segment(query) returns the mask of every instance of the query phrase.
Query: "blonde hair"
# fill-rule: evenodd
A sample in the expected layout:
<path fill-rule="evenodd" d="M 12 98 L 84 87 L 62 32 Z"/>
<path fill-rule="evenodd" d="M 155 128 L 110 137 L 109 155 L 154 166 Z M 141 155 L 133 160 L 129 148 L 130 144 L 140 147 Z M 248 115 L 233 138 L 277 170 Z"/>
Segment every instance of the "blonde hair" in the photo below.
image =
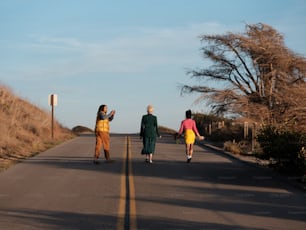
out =
<path fill-rule="evenodd" d="M 152 113 L 153 111 L 153 106 L 152 105 L 148 105 L 147 107 L 147 111 L 148 113 Z"/>

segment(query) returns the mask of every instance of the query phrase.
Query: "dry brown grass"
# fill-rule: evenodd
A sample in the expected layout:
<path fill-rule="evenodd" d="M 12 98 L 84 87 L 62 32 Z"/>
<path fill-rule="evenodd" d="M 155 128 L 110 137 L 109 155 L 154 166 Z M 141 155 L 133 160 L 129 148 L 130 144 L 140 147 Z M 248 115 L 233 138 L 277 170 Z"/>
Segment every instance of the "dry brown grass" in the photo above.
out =
<path fill-rule="evenodd" d="M 43 110 L 25 100 L 18 97 L 7 87 L 0 84 L 0 171 L 7 168 L 14 163 L 45 150 L 48 148 L 73 137 L 72 133 L 69 129 L 65 128 L 55 120 L 54 125 L 54 138 L 51 138 L 51 113 Z"/>
<path fill-rule="evenodd" d="M 228 141 L 224 143 L 224 150 L 227 151 L 228 151 L 234 154 L 241 154 L 242 152 L 237 143 L 233 141 L 234 142 L 230 141 Z"/>
<path fill-rule="evenodd" d="M 175 135 L 177 131 L 166 127 L 164 126 L 159 126 L 158 128 L 160 133 L 163 134 L 168 134 Z"/>

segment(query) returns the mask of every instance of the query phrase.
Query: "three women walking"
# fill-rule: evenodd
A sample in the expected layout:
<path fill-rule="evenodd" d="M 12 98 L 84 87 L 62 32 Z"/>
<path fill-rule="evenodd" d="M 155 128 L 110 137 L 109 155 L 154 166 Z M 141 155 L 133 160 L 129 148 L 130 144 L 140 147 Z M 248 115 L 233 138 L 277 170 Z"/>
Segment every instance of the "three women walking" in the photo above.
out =
<path fill-rule="evenodd" d="M 109 136 L 110 127 L 109 122 L 113 120 L 115 114 L 115 110 L 113 110 L 109 113 L 107 113 L 107 105 L 101 105 L 98 110 L 96 118 L 95 132 L 96 138 L 94 161 L 95 165 L 99 163 L 98 159 L 99 159 L 101 148 L 103 147 L 106 162 L 112 162 L 110 158 L 110 134 Z M 142 116 L 140 128 L 140 137 L 142 138 L 143 146 L 141 154 L 146 155 L 146 162 L 153 164 L 153 156 L 155 152 L 155 148 L 156 142 L 157 137 L 161 137 L 159 133 L 158 126 L 157 117 L 153 113 L 153 106 L 148 104 L 147 109 L 147 114 Z M 193 153 L 193 146 L 195 142 L 196 136 L 200 141 L 205 138 L 199 134 L 195 121 L 192 119 L 192 115 L 191 110 L 187 110 L 185 113 L 186 118 L 181 122 L 180 128 L 178 133 L 178 137 L 184 133 L 185 145 L 185 149 L 188 163 L 191 161 Z"/>

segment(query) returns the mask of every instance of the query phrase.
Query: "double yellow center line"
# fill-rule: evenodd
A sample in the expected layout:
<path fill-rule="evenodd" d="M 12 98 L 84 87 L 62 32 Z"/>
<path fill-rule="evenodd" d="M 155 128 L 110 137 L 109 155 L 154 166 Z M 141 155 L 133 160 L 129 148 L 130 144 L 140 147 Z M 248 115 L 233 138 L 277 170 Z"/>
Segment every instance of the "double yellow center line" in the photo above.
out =
<path fill-rule="evenodd" d="M 125 144 L 126 148 L 123 155 L 123 159 L 124 159 L 122 168 L 121 181 L 120 195 L 119 204 L 118 215 L 117 230 L 122 230 L 137 229 L 136 213 L 135 192 L 134 179 L 132 173 L 132 164 L 131 157 L 132 159 L 131 144 L 130 138 L 128 135 L 125 139 Z"/>

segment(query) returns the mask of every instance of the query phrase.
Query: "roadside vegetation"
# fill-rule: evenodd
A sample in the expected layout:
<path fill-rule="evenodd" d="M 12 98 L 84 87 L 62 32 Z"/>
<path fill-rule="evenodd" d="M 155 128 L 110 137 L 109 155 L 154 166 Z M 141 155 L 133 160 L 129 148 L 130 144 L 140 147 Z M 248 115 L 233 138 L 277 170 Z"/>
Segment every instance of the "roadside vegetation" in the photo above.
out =
<path fill-rule="evenodd" d="M 306 119 L 306 58 L 287 48 L 285 44 L 283 35 L 270 26 L 262 23 L 246 25 L 244 33 L 235 33 L 229 32 L 225 34 L 204 35 L 200 36 L 203 46 L 201 50 L 205 60 L 212 64 L 207 67 L 190 70 L 186 73 L 198 82 L 194 85 L 185 85 L 181 88 L 182 94 L 199 93 L 199 97 L 196 102 L 205 102 L 210 106 L 213 117 L 198 114 L 197 119 L 198 124 L 208 135 L 211 141 L 223 144 L 225 148 L 237 154 L 252 152 L 259 157 L 271 160 L 274 167 L 289 174 L 305 175 Z M 217 124 L 217 129 L 212 128 L 213 124 Z M 233 119 L 225 119 L 230 117 Z"/>
<path fill-rule="evenodd" d="M 95 131 L 89 128 L 84 126 L 78 125 L 79 126 L 74 126 L 76 127 L 72 128 L 72 132 L 77 135 L 86 134 L 93 134 L 94 132 Z"/>
<path fill-rule="evenodd" d="M 206 102 L 211 109 L 209 114 L 197 113 L 193 115 L 200 133 L 205 136 L 206 140 L 236 154 L 252 155 L 262 159 L 269 159 L 272 167 L 287 174 L 302 176 L 306 176 L 306 99 L 306 58 L 286 47 L 283 35 L 270 26 L 262 23 L 246 25 L 244 33 L 229 33 L 218 35 L 205 35 L 199 36 L 203 45 L 201 49 L 205 61 L 212 64 L 207 67 L 189 70 L 187 74 L 198 83 L 194 85 L 182 85 L 181 94 L 199 93 L 199 97 L 196 102 Z M 0 85 L 0 169 L 8 167 L 11 163 L 35 154 L 72 137 L 76 134 L 93 131 L 79 125 L 70 131 L 55 121 L 55 137 L 51 139 L 51 117 L 48 112 L 42 110 L 28 102 L 15 96 L 7 87 Z M 162 133 L 175 135 L 176 131 L 163 127 L 159 127 Z"/>
<path fill-rule="evenodd" d="M 255 124 L 250 124 L 240 119 L 230 119 L 210 114 L 195 113 L 194 118 L 200 133 L 205 136 L 205 141 L 234 154 L 255 157 L 270 162 L 269 166 L 274 168 L 277 170 L 292 176 L 303 176 L 306 172 L 306 163 L 305 165 L 306 153 L 305 147 L 306 145 L 306 133 L 287 129 L 279 129 L 274 126 L 266 126 Z"/>
<path fill-rule="evenodd" d="M 48 112 L 41 109 L 27 101 L 15 95 L 12 90 L 5 86 L 0 84 L 0 171 L 7 168 L 11 165 L 30 156 L 32 156 L 64 141 L 72 138 L 74 135 L 70 130 L 64 127 L 56 121 L 54 121 L 54 137 L 51 139 L 51 114 Z"/>

